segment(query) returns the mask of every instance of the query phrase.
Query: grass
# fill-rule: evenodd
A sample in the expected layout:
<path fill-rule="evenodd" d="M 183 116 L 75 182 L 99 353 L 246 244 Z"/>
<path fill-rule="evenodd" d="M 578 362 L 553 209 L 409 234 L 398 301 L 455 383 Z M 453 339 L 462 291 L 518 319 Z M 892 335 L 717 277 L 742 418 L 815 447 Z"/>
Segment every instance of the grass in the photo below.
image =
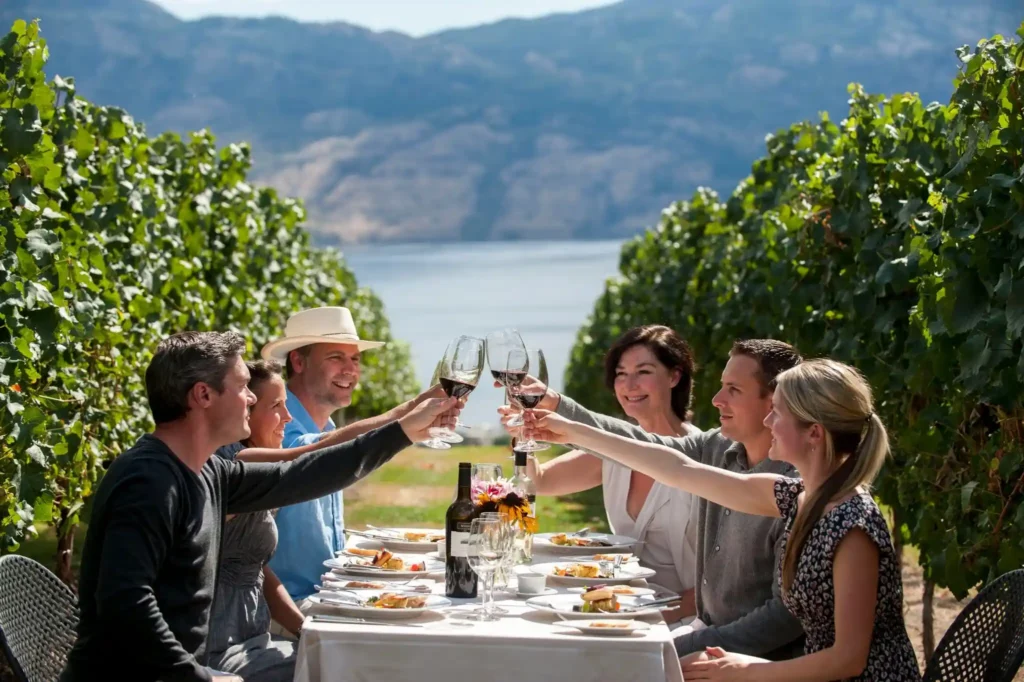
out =
<path fill-rule="evenodd" d="M 506 476 L 512 475 L 512 464 L 509 448 L 501 446 L 456 446 L 450 450 L 438 451 L 421 448 L 410 448 L 373 474 L 345 491 L 345 523 L 355 529 L 367 524 L 443 528 L 445 511 L 455 495 L 458 464 L 462 462 L 500 464 Z M 607 531 L 601 489 L 597 488 L 578 494 L 554 498 L 541 498 L 538 505 L 538 520 L 542 532 L 574 530 L 584 526 Z M 554 447 L 537 454 L 543 462 L 561 453 L 564 449 Z"/>

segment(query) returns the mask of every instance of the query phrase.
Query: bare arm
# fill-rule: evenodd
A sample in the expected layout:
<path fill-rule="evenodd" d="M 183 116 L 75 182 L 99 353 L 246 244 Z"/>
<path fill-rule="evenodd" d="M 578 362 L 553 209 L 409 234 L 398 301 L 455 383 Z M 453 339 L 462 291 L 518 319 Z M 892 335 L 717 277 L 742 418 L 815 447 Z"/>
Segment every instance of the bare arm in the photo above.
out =
<path fill-rule="evenodd" d="M 324 435 L 318 442 L 291 448 L 246 448 L 239 452 L 236 457 L 239 461 L 254 462 L 290 462 L 300 456 L 321 448 L 346 442 L 375 429 L 402 418 L 418 405 L 429 398 L 440 398 L 445 396 L 438 384 L 416 397 L 378 416 L 367 418 L 334 430 Z"/>
<path fill-rule="evenodd" d="M 711 651 L 711 661 L 684 664 L 683 671 L 686 680 L 721 679 L 715 676 L 725 670 L 743 670 L 746 678 L 767 681 L 816 682 L 857 677 L 862 674 L 866 666 L 873 632 L 878 586 L 879 550 L 864 531 L 855 528 L 844 537 L 837 548 L 833 566 L 833 579 L 835 587 L 835 640 L 833 646 L 789 661 L 772 662 L 724 653 L 720 649 Z"/>
<path fill-rule="evenodd" d="M 640 442 L 568 420 L 558 415 L 534 410 L 525 414 L 525 434 L 539 440 L 558 443 L 570 442 L 649 476 L 662 483 L 684 490 L 718 504 L 741 512 L 763 516 L 778 517 L 780 513 L 775 500 L 774 485 L 779 476 L 768 474 L 741 474 L 702 464 L 684 454 L 664 445 Z"/>
<path fill-rule="evenodd" d="M 600 459 L 581 451 L 573 450 L 542 464 L 532 457 L 528 459 L 527 472 L 537 485 L 537 494 L 554 496 L 572 494 L 591 489 L 602 484 L 602 463 Z"/>
<path fill-rule="evenodd" d="M 288 593 L 286 589 L 268 565 L 264 565 L 263 570 L 264 575 L 263 592 L 270 611 L 271 617 L 294 635 L 298 636 L 304 619 L 303 615 Z"/>

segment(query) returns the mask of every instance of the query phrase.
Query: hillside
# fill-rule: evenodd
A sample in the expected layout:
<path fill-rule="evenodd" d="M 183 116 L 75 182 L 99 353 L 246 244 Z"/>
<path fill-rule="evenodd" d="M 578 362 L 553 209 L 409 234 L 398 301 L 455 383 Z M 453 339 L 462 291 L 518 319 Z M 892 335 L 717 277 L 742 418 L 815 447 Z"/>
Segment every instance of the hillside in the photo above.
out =
<path fill-rule="evenodd" d="M 1012 32 L 1023 16 L 1016 0 L 865 0 L 843 4 L 820 0 L 630 0 L 586 12 L 503 22 L 415 39 L 395 32 L 377 33 L 343 23 L 305 24 L 279 18 L 179 20 L 146 0 L 9 0 L 0 7 L 0 21 L 39 17 L 52 54 L 50 72 L 75 76 L 81 93 L 95 102 L 123 106 L 152 131 L 209 127 L 223 140 L 251 140 L 257 152 L 257 178 L 307 201 L 310 227 L 321 241 L 619 237 L 651 224 L 663 206 L 704 184 L 728 192 L 762 149 L 765 133 L 825 110 L 844 115 L 847 82 L 858 81 L 874 92 L 915 91 L 927 99 L 948 100 L 955 47 L 999 31 Z"/>

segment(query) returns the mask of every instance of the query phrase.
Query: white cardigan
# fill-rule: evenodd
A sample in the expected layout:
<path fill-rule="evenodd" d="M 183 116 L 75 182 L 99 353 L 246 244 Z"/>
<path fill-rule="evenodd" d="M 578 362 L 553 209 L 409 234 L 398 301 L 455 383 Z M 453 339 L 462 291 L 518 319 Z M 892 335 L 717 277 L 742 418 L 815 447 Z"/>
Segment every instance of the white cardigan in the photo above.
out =
<path fill-rule="evenodd" d="M 691 494 L 655 481 L 636 520 L 629 516 L 626 505 L 632 470 L 620 464 L 602 458 L 603 498 L 608 521 L 613 533 L 638 539 L 637 552 L 641 564 L 656 571 L 652 581 L 672 591 L 681 592 L 694 587 L 696 560 L 693 533 L 686 532 L 691 519 L 696 523 L 696 516 L 691 514 L 694 499 Z"/>

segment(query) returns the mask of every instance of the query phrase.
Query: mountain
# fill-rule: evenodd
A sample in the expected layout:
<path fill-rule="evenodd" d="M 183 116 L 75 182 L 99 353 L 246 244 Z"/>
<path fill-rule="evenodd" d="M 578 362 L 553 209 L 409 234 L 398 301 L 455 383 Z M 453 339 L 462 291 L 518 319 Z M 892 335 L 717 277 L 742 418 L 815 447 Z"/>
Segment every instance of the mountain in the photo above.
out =
<path fill-rule="evenodd" d="M 1024 16 L 1018 0 L 854 0 L 630 0 L 583 12 L 499 23 L 416 38 L 393 32 L 374 32 L 344 23 L 307 24 L 280 18 L 180 20 L 146 0 L 6 0 L 0 7 L 0 22 L 39 17 L 51 51 L 50 74 L 75 75 L 80 94 L 96 102 L 122 106 L 152 131 L 211 128 L 223 142 L 245 139 L 254 144 L 257 180 L 306 200 L 310 228 L 321 241 L 602 238 L 630 235 L 656 221 L 661 208 L 703 184 L 728 192 L 762 151 L 765 134 L 826 110 L 839 119 L 845 114 L 846 84 L 856 80 L 873 92 L 918 91 L 924 99 L 948 100 L 957 66 L 954 48 L 997 33 L 1012 33 Z"/>

